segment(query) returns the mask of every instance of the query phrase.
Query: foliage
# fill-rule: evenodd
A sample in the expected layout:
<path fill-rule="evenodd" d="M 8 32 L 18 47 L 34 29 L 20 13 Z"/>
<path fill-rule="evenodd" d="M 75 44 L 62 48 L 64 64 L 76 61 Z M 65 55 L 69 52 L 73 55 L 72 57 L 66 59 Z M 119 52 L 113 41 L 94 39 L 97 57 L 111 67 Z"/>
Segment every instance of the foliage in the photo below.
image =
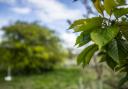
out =
<path fill-rule="evenodd" d="M 74 29 L 75 32 L 79 32 L 81 34 L 77 37 L 76 41 L 76 45 L 81 46 L 83 46 L 89 43 L 89 42 L 93 42 L 93 44 L 92 44 L 87 47 L 79 54 L 78 59 L 77 57 L 78 64 L 83 64 L 83 66 L 86 66 L 94 55 L 96 55 L 97 59 L 101 58 L 100 62 L 105 62 L 115 71 L 125 72 L 127 77 L 128 71 L 128 15 L 127 17 L 128 12 L 128 8 L 123 6 L 127 5 L 126 4 L 125 0 L 92 0 L 92 2 L 97 11 L 98 13 L 99 11 L 99 16 L 85 19 L 76 20 L 70 27 L 70 29 Z M 125 80 L 125 82 L 121 83 L 119 87 L 125 83 L 126 82 L 126 78 L 124 78 Z M 94 47 L 98 46 L 98 48 L 97 49 Z M 108 14 L 108 16 L 105 15 Z M 93 50 L 94 49 L 96 50 Z"/>
<path fill-rule="evenodd" d="M 1 65 L 3 65 L 6 69 L 8 65 L 9 66 L 13 69 L 20 70 L 25 70 L 28 72 L 32 69 L 38 70 L 49 69 L 53 68 L 54 67 L 56 63 L 61 62 L 66 56 L 66 51 L 62 46 L 60 43 L 60 40 L 53 31 L 45 27 L 42 27 L 36 23 L 32 23 L 20 22 L 19 21 L 14 24 L 6 27 L 3 27 L 2 30 L 4 32 L 2 42 L 1 40 L 0 49 L 0 61 Z"/>

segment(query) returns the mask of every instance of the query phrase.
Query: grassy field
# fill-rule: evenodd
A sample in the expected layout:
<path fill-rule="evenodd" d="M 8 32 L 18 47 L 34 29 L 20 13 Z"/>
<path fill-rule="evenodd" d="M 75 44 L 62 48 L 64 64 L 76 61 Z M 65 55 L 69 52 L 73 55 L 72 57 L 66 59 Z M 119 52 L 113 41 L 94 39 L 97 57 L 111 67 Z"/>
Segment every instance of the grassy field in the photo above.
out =
<path fill-rule="evenodd" d="M 96 78 L 95 73 L 91 73 L 87 72 L 87 73 L 83 75 L 81 70 L 76 69 L 60 69 L 50 72 L 42 74 L 35 75 L 19 76 L 14 76 L 12 81 L 10 82 L 4 81 L 3 77 L 0 78 L 0 89 L 97 89 L 96 87 L 92 87 L 93 86 L 88 84 L 90 84 L 90 82 L 95 82 Z M 86 87 L 88 86 L 92 86 L 90 87 Z M 84 86 L 82 85 L 83 83 L 84 85 Z M 108 88 L 103 88 L 106 89 Z M 110 89 L 109 87 L 108 89 Z"/>

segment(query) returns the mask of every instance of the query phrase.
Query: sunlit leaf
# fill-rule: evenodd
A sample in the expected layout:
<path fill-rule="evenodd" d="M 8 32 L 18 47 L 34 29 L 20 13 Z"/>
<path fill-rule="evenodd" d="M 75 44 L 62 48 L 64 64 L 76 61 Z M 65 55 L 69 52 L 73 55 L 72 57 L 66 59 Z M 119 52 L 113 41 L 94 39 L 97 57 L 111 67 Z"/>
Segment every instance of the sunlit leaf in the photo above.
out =
<path fill-rule="evenodd" d="M 119 32 L 118 27 L 112 26 L 113 27 L 109 27 L 106 29 L 100 29 L 94 30 L 91 34 L 91 38 L 99 47 L 100 48 L 101 48 L 107 44 L 111 41 L 113 40 L 111 39 L 113 39 L 117 36 L 118 32 Z"/>
<path fill-rule="evenodd" d="M 74 21 L 74 23 L 70 25 L 69 29 L 76 28 L 74 27 L 79 26 L 85 24 L 87 19 L 81 19 Z"/>
<path fill-rule="evenodd" d="M 98 12 L 103 15 L 103 10 L 104 12 L 103 4 L 102 6 L 100 0 L 93 0 L 93 3 Z"/>
<path fill-rule="evenodd" d="M 113 10 L 117 4 L 116 4 L 115 0 L 104 0 L 104 7 L 106 11 L 109 15 L 111 15 Z"/>
<path fill-rule="evenodd" d="M 104 18 L 98 17 L 92 17 L 94 18 L 84 19 L 78 20 L 73 23 L 70 27 L 70 29 L 74 29 L 75 32 L 83 31 L 88 33 L 92 31 L 94 28 L 98 28 L 101 27 L 103 19 Z"/>

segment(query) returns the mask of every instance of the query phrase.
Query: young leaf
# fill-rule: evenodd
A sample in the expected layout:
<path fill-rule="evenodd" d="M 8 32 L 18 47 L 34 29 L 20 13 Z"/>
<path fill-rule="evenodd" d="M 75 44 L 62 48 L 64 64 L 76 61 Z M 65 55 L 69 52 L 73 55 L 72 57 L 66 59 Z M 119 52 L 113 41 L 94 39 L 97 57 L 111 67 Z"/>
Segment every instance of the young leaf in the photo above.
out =
<path fill-rule="evenodd" d="M 107 52 L 108 54 L 115 62 L 119 63 L 119 59 L 118 50 L 117 42 L 114 38 L 114 40 L 111 41 L 113 42 L 110 42 L 107 46 Z"/>
<path fill-rule="evenodd" d="M 92 57 L 97 50 L 98 49 L 97 45 L 93 44 L 94 45 L 91 45 L 86 48 L 78 55 L 77 59 L 77 63 L 80 64 L 82 63 L 83 65 L 83 67 L 87 65 L 87 63 L 88 65 Z"/>
<path fill-rule="evenodd" d="M 103 7 L 100 1 L 101 0 L 93 0 L 93 3 L 98 12 L 102 15 L 103 15 L 104 8 Z"/>
<path fill-rule="evenodd" d="M 104 7 L 106 11 L 109 15 L 111 15 L 113 10 L 117 4 L 116 4 L 115 0 L 104 0 Z"/>
<path fill-rule="evenodd" d="M 117 36 L 118 32 L 119 32 L 118 27 L 114 26 L 110 26 L 112 27 L 108 27 L 107 29 L 98 29 L 91 32 L 91 38 L 99 47 L 100 48 L 101 48 L 107 44 L 113 40 L 111 39 L 113 39 Z"/>
<path fill-rule="evenodd" d="M 72 29 L 78 26 L 85 24 L 87 19 L 81 19 L 77 20 L 72 24 L 71 25 L 69 28 L 70 29 Z"/>
<path fill-rule="evenodd" d="M 88 33 L 92 31 L 94 28 L 97 28 L 101 27 L 103 19 L 104 18 L 98 17 L 92 17 L 94 18 L 84 19 L 75 21 L 70 27 L 70 29 L 74 29 L 75 32 L 84 31 Z"/>

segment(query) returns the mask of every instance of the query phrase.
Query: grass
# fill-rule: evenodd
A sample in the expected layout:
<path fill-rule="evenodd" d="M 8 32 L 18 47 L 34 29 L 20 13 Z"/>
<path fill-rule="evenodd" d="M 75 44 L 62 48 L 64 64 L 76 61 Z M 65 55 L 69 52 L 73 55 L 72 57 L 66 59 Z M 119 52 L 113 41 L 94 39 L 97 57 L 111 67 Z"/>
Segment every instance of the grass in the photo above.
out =
<path fill-rule="evenodd" d="M 84 89 L 93 89 L 97 89 L 95 88 L 96 87 L 92 88 L 92 86 L 90 82 L 95 82 L 96 78 L 95 73 L 92 72 L 94 71 L 89 71 L 83 74 L 81 70 L 77 69 L 57 69 L 57 70 L 50 72 L 42 74 L 34 75 L 28 75 L 30 76 L 26 75 L 14 76 L 12 81 L 10 82 L 4 81 L 3 77 L 0 78 L 0 89 L 81 89 L 82 85 L 80 84 L 84 84 Z M 86 86 L 91 86 L 91 87 L 86 88 L 88 87 Z M 105 87 L 104 89 L 106 89 Z"/>
<path fill-rule="evenodd" d="M 78 89 L 78 83 L 79 79 L 81 76 L 80 71 L 77 69 L 60 69 L 50 72 L 38 75 L 22 76 L 16 76 L 12 78 L 14 79 L 10 82 L 8 82 L 4 81 L 4 80 L 1 76 L 0 83 L 0 89 Z"/>

